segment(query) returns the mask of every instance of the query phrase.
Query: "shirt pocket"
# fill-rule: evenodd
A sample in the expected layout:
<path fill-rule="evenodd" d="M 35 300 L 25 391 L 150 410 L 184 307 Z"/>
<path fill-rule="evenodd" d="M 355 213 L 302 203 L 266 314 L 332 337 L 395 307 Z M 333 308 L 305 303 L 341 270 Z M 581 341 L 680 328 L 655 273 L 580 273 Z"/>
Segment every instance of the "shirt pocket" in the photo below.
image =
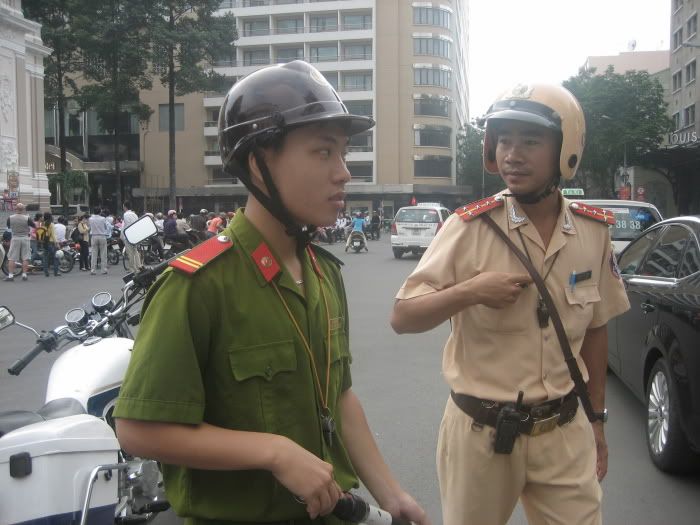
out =
<path fill-rule="evenodd" d="M 259 407 L 257 414 L 258 420 L 254 426 L 258 427 L 261 431 L 276 432 L 294 423 L 295 417 L 294 401 L 297 397 L 297 358 L 293 339 L 265 343 L 244 347 L 234 347 L 229 350 L 229 360 L 232 374 L 242 398 L 236 401 L 250 407 Z"/>
<path fill-rule="evenodd" d="M 470 307 L 474 312 L 475 323 L 477 327 L 484 328 L 491 331 L 499 333 L 520 333 L 530 330 L 537 323 L 535 309 L 537 304 L 523 292 L 515 303 L 502 308 L 493 308 L 480 304 Z M 526 306 L 532 302 L 532 307 Z"/>
<path fill-rule="evenodd" d="M 596 282 L 583 285 L 569 286 L 564 287 L 567 305 L 566 312 L 562 314 L 562 320 L 571 340 L 578 337 L 583 337 L 593 317 L 595 305 L 601 301 L 598 284 Z"/>

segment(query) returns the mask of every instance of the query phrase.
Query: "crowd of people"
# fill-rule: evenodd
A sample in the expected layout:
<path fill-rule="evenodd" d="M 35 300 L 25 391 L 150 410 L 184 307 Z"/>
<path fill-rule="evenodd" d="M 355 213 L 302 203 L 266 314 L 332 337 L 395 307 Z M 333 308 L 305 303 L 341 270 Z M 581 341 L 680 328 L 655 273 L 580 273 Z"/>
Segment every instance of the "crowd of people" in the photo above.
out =
<path fill-rule="evenodd" d="M 129 202 L 123 202 L 123 215 L 116 215 L 104 208 L 96 207 L 90 213 L 68 219 L 64 216 L 55 217 L 50 213 L 37 213 L 32 216 L 25 214 L 25 205 L 19 202 L 15 206 L 15 213 L 7 218 L 3 239 L 7 248 L 7 275 L 3 280 L 14 282 L 16 267 L 22 266 L 21 279 L 26 281 L 30 272 L 30 265 L 39 260 L 45 276 L 62 276 L 59 267 L 59 250 L 71 244 L 79 253 L 79 269 L 94 275 L 99 271 L 103 274 L 108 274 L 107 252 L 109 239 L 115 237 L 119 239 L 119 246 L 123 247 L 129 272 L 137 270 L 141 264 L 139 251 L 124 238 L 123 230 L 140 218 Z M 198 213 L 185 217 L 183 213 L 171 209 L 166 213 L 143 213 L 153 219 L 161 235 L 152 240 L 152 249 L 162 259 L 165 255 L 164 244 L 174 244 L 179 250 L 190 248 L 198 242 L 215 236 L 225 228 L 235 212 L 214 213 L 202 208 Z M 5 258 L 4 248 L 0 245 L 0 260 Z"/>

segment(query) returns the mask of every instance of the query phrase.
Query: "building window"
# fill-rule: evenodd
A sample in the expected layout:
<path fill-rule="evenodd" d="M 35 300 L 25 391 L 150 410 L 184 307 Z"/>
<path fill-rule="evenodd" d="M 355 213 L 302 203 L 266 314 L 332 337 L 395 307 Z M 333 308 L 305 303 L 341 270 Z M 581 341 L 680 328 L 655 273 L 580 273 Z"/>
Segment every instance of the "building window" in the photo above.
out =
<path fill-rule="evenodd" d="M 269 35 L 269 21 L 266 19 L 260 19 L 256 20 L 243 20 L 243 36 L 250 36 Z"/>
<path fill-rule="evenodd" d="M 343 78 L 342 89 L 345 91 L 368 91 L 372 90 L 372 72 L 353 72 L 343 74 Z"/>
<path fill-rule="evenodd" d="M 159 131 L 169 131 L 169 104 L 159 104 Z M 174 106 L 175 120 L 175 131 L 184 131 L 184 104 L 180 103 L 176 103 Z"/>
<path fill-rule="evenodd" d="M 356 134 L 350 137 L 348 144 L 348 151 L 370 152 L 373 150 L 372 135 L 372 131 L 367 131 L 362 133 Z"/>
<path fill-rule="evenodd" d="M 351 174 L 351 182 L 372 182 L 373 178 L 373 162 L 348 162 L 347 167 Z"/>
<path fill-rule="evenodd" d="M 451 170 L 452 158 L 448 156 L 425 156 L 421 155 L 414 158 L 414 177 L 451 178 Z"/>
<path fill-rule="evenodd" d="M 338 20 L 336 14 L 329 15 L 315 16 L 310 17 L 310 32 L 317 32 L 338 31 Z"/>
<path fill-rule="evenodd" d="M 268 49 L 258 49 L 254 50 L 247 50 L 243 52 L 243 66 L 260 65 L 266 65 L 270 63 L 270 57 Z"/>
<path fill-rule="evenodd" d="M 354 115 L 369 116 L 373 116 L 373 102 L 370 100 L 355 100 L 353 101 L 346 101 L 345 105 L 349 113 Z"/>
<path fill-rule="evenodd" d="M 689 38 L 697 33 L 697 14 L 695 14 L 689 18 L 686 25 L 686 30 L 688 37 Z"/>
<path fill-rule="evenodd" d="M 338 73 L 335 71 L 331 72 L 321 72 L 322 74 L 331 85 L 337 92 L 338 88 Z"/>
<path fill-rule="evenodd" d="M 673 35 L 673 48 L 674 50 L 680 47 L 683 42 L 683 28 L 679 28 Z"/>
<path fill-rule="evenodd" d="M 328 45 L 314 46 L 310 47 L 310 62 L 317 62 L 338 61 L 338 50 L 337 45 Z"/>
<path fill-rule="evenodd" d="M 304 51 L 302 47 L 296 48 L 281 48 L 276 50 L 276 63 L 286 63 L 295 60 L 304 58 Z"/>
<path fill-rule="evenodd" d="M 347 44 L 343 45 L 343 60 L 372 60 L 372 43 L 356 43 L 354 44 Z"/>
<path fill-rule="evenodd" d="M 283 19 L 278 19 L 276 22 L 276 34 L 284 34 L 303 33 L 304 29 L 304 23 L 303 18 L 287 18 Z"/>
<path fill-rule="evenodd" d="M 677 112 L 672 115 L 673 127 L 674 130 L 678 130 L 681 128 L 680 115 L 680 114 L 681 113 Z"/>
<path fill-rule="evenodd" d="M 683 4 L 683 0 L 673 0 L 673 12 L 674 12 L 681 8 Z"/>
<path fill-rule="evenodd" d="M 694 60 L 685 66 L 685 68 L 686 84 L 692 83 L 691 82 L 695 81 L 696 77 L 696 60 Z"/>
<path fill-rule="evenodd" d="M 695 121 L 695 104 L 689 106 L 684 109 L 684 127 L 691 126 L 689 125 L 694 125 Z"/>
<path fill-rule="evenodd" d="M 440 57 L 449 59 L 451 55 L 451 42 L 437 38 L 414 38 L 414 55 L 426 55 Z"/>
<path fill-rule="evenodd" d="M 681 70 L 680 70 L 673 74 L 672 79 L 672 91 L 676 91 L 682 88 L 682 74 Z"/>
<path fill-rule="evenodd" d="M 342 14 L 342 30 L 364 30 L 372 28 L 372 14 Z"/>
<path fill-rule="evenodd" d="M 441 27 L 448 29 L 450 29 L 451 19 L 451 13 L 448 11 L 443 9 L 426 7 L 413 7 L 413 21 L 414 25 L 429 25 Z"/>
<path fill-rule="evenodd" d="M 414 137 L 416 146 L 449 147 L 451 146 L 451 135 L 452 131 L 450 127 L 446 126 L 420 125 L 414 125 Z"/>
<path fill-rule="evenodd" d="M 414 115 L 427 116 L 448 117 L 450 116 L 451 100 L 446 97 L 431 95 L 420 95 L 419 98 L 414 98 Z"/>
<path fill-rule="evenodd" d="M 450 88 L 451 84 L 451 72 L 449 71 L 437 68 L 426 68 L 420 67 L 418 68 L 414 68 L 414 85 L 433 86 L 437 87 Z"/>

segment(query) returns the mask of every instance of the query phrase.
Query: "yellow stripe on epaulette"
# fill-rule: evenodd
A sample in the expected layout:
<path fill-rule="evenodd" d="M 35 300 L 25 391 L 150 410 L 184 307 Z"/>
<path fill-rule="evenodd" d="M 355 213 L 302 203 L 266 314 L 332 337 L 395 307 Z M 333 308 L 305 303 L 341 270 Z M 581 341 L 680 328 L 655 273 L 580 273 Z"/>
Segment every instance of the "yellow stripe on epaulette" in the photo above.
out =
<path fill-rule="evenodd" d="M 486 212 L 504 205 L 504 199 L 502 195 L 496 195 L 468 204 L 455 210 L 455 213 L 464 221 L 469 221 Z"/>
<path fill-rule="evenodd" d="M 593 220 L 610 225 L 616 225 L 616 220 L 614 214 L 612 211 L 577 202 L 573 202 L 568 206 L 574 214 L 585 217 Z"/>
<path fill-rule="evenodd" d="M 207 264 L 232 247 L 233 243 L 229 237 L 221 235 L 212 238 L 194 247 L 194 248 L 170 262 L 169 266 L 174 268 L 185 274 L 192 275 L 207 265 Z"/>

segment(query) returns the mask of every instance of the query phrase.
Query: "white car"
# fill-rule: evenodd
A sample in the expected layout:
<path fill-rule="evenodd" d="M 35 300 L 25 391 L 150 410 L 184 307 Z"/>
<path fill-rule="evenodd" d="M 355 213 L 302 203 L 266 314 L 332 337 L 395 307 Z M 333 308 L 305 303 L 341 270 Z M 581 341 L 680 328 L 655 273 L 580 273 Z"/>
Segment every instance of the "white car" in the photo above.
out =
<path fill-rule="evenodd" d="M 647 202 L 624 200 L 582 199 L 577 199 L 575 201 L 611 211 L 615 214 L 616 224 L 610 227 L 611 231 L 611 237 L 616 255 L 620 253 L 623 249 L 643 231 L 652 225 L 662 220 L 662 216 L 656 207 L 652 204 Z"/>
<path fill-rule="evenodd" d="M 451 213 L 449 209 L 437 203 L 421 203 L 416 205 L 399 208 L 391 227 L 391 245 L 393 253 L 396 258 L 401 258 L 404 253 L 411 252 L 415 254 L 422 254 L 426 250 L 430 243 Z"/>

